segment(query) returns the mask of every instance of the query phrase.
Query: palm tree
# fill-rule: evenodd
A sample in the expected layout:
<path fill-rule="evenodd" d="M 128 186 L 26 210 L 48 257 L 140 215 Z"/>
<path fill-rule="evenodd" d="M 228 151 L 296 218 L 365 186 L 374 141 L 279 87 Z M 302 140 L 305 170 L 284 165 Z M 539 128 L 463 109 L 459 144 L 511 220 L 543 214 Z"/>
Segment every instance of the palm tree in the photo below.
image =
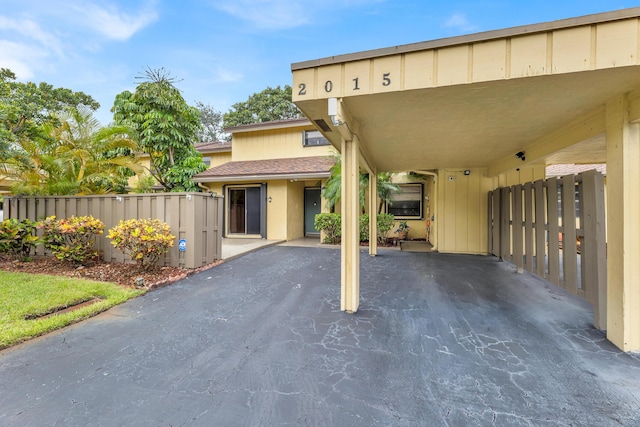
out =
<path fill-rule="evenodd" d="M 91 194 L 112 192 L 123 186 L 128 177 L 143 170 L 134 155 L 137 145 L 130 129 L 122 126 L 112 126 L 102 127 L 90 109 L 71 109 L 60 118 L 61 124 L 56 127 L 44 127 L 40 136 L 31 140 L 21 140 L 14 150 L 15 154 L 5 161 L 6 172 L 16 183 L 11 190 L 16 194 L 45 194 L 54 195 Z"/>
<path fill-rule="evenodd" d="M 335 162 L 330 171 L 330 178 L 328 179 L 323 192 L 323 196 L 328 202 L 331 209 L 340 201 L 341 195 L 341 157 L 338 153 L 334 154 Z M 380 200 L 377 213 L 381 213 L 384 205 L 390 201 L 391 194 L 400 191 L 400 187 L 391 181 L 392 174 L 388 172 L 381 172 L 376 175 L 377 183 L 377 195 Z M 361 210 L 364 214 L 365 196 L 366 190 L 369 185 L 369 175 L 361 173 L 359 180 L 359 198 Z"/>

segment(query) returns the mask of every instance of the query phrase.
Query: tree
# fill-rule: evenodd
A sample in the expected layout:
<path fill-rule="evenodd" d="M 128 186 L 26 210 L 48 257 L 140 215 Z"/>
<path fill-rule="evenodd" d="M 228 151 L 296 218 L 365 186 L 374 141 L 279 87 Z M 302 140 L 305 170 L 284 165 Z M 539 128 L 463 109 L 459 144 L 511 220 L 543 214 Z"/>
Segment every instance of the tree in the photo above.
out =
<path fill-rule="evenodd" d="M 323 192 L 323 196 L 328 202 L 331 209 L 341 200 L 341 156 L 336 153 L 334 165 L 330 169 L 330 176 L 326 184 Z M 378 213 L 381 213 L 385 203 L 389 202 L 392 194 L 400 191 L 400 187 L 391 181 L 392 174 L 388 172 L 381 172 L 376 175 L 377 183 L 377 194 L 379 199 Z M 365 197 L 365 192 L 369 185 L 369 174 L 360 173 L 359 182 L 359 201 L 362 212 L 364 213 Z"/>
<path fill-rule="evenodd" d="M 51 123 L 42 126 L 42 134 L 33 139 L 21 138 L 11 150 L 11 155 L 4 161 L 5 173 L 15 181 L 11 191 L 15 194 L 41 195 L 59 195 L 94 194 L 112 192 L 123 192 L 128 176 L 142 170 L 133 154 L 138 146 L 130 137 L 131 129 L 120 126 L 102 127 L 94 117 L 91 108 L 70 109 L 58 118 L 59 125 L 54 127 Z"/>
<path fill-rule="evenodd" d="M 197 133 L 200 128 L 200 112 L 186 103 L 180 92 L 174 85 L 175 80 L 163 69 L 155 70 L 147 69 L 142 83 L 138 84 L 134 93 L 125 91 L 117 95 L 112 110 L 115 123 L 132 127 L 139 136 L 140 148 L 150 157 L 151 165 L 149 172 L 166 191 L 199 191 L 199 187 L 192 180 L 193 175 L 205 170 L 206 166 L 193 144 L 197 138 Z"/>
<path fill-rule="evenodd" d="M 223 114 L 215 109 L 213 106 L 196 101 L 196 107 L 200 113 L 201 128 L 197 133 L 198 140 L 201 142 L 209 142 L 226 141 L 230 140 L 230 135 L 226 134 L 223 129 Z"/>
<path fill-rule="evenodd" d="M 229 127 L 271 121 L 298 118 L 302 116 L 301 112 L 292 101 L 292 88 L 286 84 L 283 88 L 278 87 L 274 88 L 268 87 L 261 92 L 252 94 L 246 101 L 233 104 L 230 111 L 224 114 L 224 128 Z"/>
<path fill-rule="evenodd" d="M 16 81 L 16 76 L 10 69 L 0 68 L 0 156 L 8 153 L 8 149 L 22 139 L 32 140 L 41 137 L 45 125 L 56 126 L 60 124 L 58 114 L 72 108 L 87 108 L 94 112 L 101 105 L 90 96 L 64 88 L 55 88 L 51 85 L 44 82 L 37 84 L 30 82 L 24 83 Z"/>

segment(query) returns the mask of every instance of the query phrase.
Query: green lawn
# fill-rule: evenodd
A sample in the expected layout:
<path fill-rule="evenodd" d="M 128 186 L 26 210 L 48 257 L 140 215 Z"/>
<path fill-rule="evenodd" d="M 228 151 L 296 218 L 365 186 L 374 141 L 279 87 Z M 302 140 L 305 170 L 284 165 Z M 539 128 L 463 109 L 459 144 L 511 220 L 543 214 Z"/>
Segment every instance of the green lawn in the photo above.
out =
<path fill-rule="evenodd" d="M 144 293 L 144 290 L 127 289 L 115 284 L 55 276 L 14 273 L 0 271 L 0 349 L 4 348 L 90 317 L 113 306 Z M 101 301 L 63 314 L 55 314 L 46 318 L 36 318 L 39 316 L 57 311 L 76 304 L 97 298 Z"/>

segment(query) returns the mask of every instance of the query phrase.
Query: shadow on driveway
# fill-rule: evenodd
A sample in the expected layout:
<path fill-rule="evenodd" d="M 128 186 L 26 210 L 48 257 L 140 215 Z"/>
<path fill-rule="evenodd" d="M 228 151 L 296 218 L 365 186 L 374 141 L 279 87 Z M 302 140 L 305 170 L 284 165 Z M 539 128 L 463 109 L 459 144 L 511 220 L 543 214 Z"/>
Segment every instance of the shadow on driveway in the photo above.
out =
<path fill-rule="evenodd" d="M 518 276 L 512 266 L 490 257 L 382 251 L 375 259 L 362 252 L 361 309 L 355 316 L 339 312 L 340 252 L 324 248 L 269 247 L 233 260 L 122 305 L 92 319 L 0 353 L 0 425 L 139 425 L 160 426 L 181 425 L 226 426 L 289 425 L 402 426 L 407 425 L 454 426 L 485 425 L 548 426 L 566 425 L 599 426 L 640 424 L 640 359 L 620 352 L 591 326 L 592 311 L 586 303 L 527 273 Z"/>

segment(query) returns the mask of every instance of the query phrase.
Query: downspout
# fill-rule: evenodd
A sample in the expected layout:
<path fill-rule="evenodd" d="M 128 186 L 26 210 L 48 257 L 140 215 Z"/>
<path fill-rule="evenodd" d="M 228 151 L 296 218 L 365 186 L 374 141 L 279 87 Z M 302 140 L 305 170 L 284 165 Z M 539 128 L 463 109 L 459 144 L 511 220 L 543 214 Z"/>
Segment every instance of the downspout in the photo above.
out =
<path fill-rule="evenodd" d="M 209 187 L 205 186 L 200 182 L 196 182 L 197 186 L 201 189 L 205 191 L 205 192 L 212 193 L 212 192 Z"/>

